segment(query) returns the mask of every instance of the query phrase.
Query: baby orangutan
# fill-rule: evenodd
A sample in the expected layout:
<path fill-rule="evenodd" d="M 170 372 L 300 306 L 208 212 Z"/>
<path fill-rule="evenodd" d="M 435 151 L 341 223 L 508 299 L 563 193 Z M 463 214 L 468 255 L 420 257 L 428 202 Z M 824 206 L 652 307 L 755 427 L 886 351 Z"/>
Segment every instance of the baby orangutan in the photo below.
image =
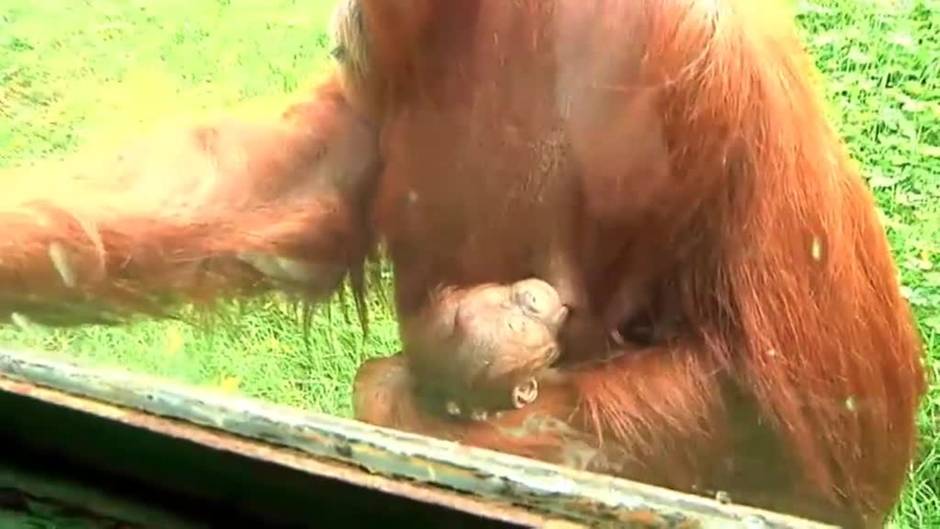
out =
<path fill-rule="evenodd" d="M 425 403 L 443 403 L 445 409 L 437 410 L 450 416 L 485 420 L 491 412 L 523 408 L 538 398 L 538 374 L 558 359 L 559 351 L 555 336 L 569 313 L 554 288 L 542 280 L 528 279 L 507 285 L 486 284 L 466 289 L 445 288 L 436 292 L 429 307 L 419 318 L 406 322 L 403 328 L 404 356 L 411 376 L 420 383 L 417 392 Z"/>

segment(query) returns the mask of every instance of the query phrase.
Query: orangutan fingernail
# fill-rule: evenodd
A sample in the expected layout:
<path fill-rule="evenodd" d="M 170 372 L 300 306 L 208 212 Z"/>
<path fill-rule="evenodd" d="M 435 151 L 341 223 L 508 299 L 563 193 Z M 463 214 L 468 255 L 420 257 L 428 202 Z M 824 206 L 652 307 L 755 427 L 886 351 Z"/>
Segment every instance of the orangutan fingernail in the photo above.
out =
<path fill-rule="evenodd" d="M 30 327 L 32 323 L 28 317 L 17 312 L 13 312 L 10 316 L 11 321 L 14 325 L 22 330 L 26 330 Z"/>
<path fill-rule="evenodd" d="M 70 288 L 75 288 L 77 284 L 77 279 L 74 270 L 69 261 L 68 255 L 64 247 L 59 242 L 54 242 L 49 245 L 48 254 L 54 267 L 65 285 Z"/>

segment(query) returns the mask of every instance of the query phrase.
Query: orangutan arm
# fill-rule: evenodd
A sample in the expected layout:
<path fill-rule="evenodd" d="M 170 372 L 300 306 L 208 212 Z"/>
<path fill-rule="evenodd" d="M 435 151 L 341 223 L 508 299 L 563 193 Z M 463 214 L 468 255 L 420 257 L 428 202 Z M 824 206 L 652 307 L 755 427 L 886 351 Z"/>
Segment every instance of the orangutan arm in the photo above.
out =
<path fill-rule="evenodd" d="M 130 314 L 158 315 L 180 302 L 210 302 L 223 297 L 257 293 L 276 288 L 301 290 L 306 297 L 329 295 L 350 271 L 358 271 L 370 244 L 365 216 L 378 162 L 375 130 L 349 108 L 339 84 L 332 80 L 319 88 L 312 99 L 267 124 L 229 120 L 202 126 L 165 130 L 132 143 L 115 155 L 80 163 L 70 160 L 4 176 L 5 195 L 0 200 L 0 321 L 17 314 L 43 323 L 61 325 L 120 320 Z"/>
<path fill-rule="evenodd" d="M 728 416 L 722 402 L 721 372 L 684 347 L 648 349 L 573 371 L 547 371 L 540 380 L 538 400 L 523 409 L 503 412 L 484 422 L 456 419 L 440 414 L 416 397 L 417 379 L 404 355 L 369 360 L 359 368 L 354 387 L 355 418 L 379 426 L 403 430 L 574 467 L 623 476 L 687 490 L 695 485 L 694 481 L 711 470 L 700 466 L 717 460 L 731 448 L 726 434 Z"/>

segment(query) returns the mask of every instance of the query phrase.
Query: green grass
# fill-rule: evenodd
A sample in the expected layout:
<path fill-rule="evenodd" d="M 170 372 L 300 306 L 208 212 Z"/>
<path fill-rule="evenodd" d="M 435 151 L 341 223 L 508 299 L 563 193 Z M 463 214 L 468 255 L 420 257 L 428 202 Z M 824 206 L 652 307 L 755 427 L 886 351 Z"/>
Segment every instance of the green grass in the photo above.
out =
<path fill-rule="evenodd" d="M 64 2 L 52 0 L 5 0 L 0 7 L 0 168 L 73 151 L 91 139 L 126 136 L 166 117 L 222 108 L 257 98 L 276 98 L 308 88 L 328 64 L 327 18 L 333 2 L 276 0 L 195 0 Z M 799 22 L 825 76 L 832 112 L 875 191 L 901 271 L 905 291 L 915 309 L 924 338 L 932 377 L 940 372 L 940 1 L 819 0 L 798 3 Z M 397 350 L 397 330 L 387 303 L 371 301 L 377 317 L 370 337 L 364 342 L 353 314 L 345 315 L 337 302 L 317 310 L 306 342 L 297 310 L 284 300 L 266 299 L 226 307 L 216 325 L 193 326 L 175 322 L 143 322 L 119 329 L 90 327 L 78 330 L 0 329 L 0 343 L 63 353 L 94 364 L 116 366 L 329 413 L 349 416 L 351 378 L 363 357 Z M 922 453 L 895 518 L 896 527 L 940 527 L 940 432 L 935 423 L 940 414 L 940 389 L 933 385 L 921 413 Z"/>
<path fill-rule="evenodd" d="M 332 3 L 258 0 L 237 2 L 180 0 L 73 2 L 13 0 L 0 3 L 0 167 L 71 153 L 88 142 L 111 141 L 139 132 L 168 117 L 218 110 L 248 101 L 275 99 L 309 89 L 329 64 L 329 40 L 325 32 Z M 349 315 L 340 302 L 316 310 L 310 335 L 305 337 L 298 309 L 281 299 L 266 299 L 226 307 L 220 321 L 198 327 L 177 322 L 143 322 L 119 329 L 94 327 L 73 331 L 34 328 L 23 331 L 0 329 L 0 343 L 57 352 L 65 351 L 83 361 L 162 376 L 334 414 L 351 415 L 350 386 L 355 370 L 366 354 L 397 351 L 397 327 L 386 305 L 374 299 L 372 311 L 376 316 L 368 341 L 363 342 L 354 308 Z"/>

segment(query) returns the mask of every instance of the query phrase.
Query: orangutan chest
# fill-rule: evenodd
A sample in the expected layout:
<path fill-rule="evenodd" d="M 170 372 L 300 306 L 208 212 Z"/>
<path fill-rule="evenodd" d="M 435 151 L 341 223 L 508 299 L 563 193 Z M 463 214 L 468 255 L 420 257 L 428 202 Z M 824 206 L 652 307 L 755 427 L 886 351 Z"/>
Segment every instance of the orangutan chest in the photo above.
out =
<path fill-rule="evenodd" d="M 484 277 L 496 280 L 532 273 L 532 259 L 558 245 L 557 240 L 572 229 L 574 216 L 578 213 L 578 180 L 573 170 L 566 138 L 559 129 L 547 128 L 544 132 L 532 123 L 519 123 L 509 119 L 480 120 L 438 116 L 438 120 L 414 119 L 401 122 L 387 131 L 383 140 L 385 171 L 381 177 L 376 206 L 377 225 L 388 245 L 401 249 L 424 248 L 421 260 L 438 262 L 440 267 L 449 269 L 448 275 Z"/>

